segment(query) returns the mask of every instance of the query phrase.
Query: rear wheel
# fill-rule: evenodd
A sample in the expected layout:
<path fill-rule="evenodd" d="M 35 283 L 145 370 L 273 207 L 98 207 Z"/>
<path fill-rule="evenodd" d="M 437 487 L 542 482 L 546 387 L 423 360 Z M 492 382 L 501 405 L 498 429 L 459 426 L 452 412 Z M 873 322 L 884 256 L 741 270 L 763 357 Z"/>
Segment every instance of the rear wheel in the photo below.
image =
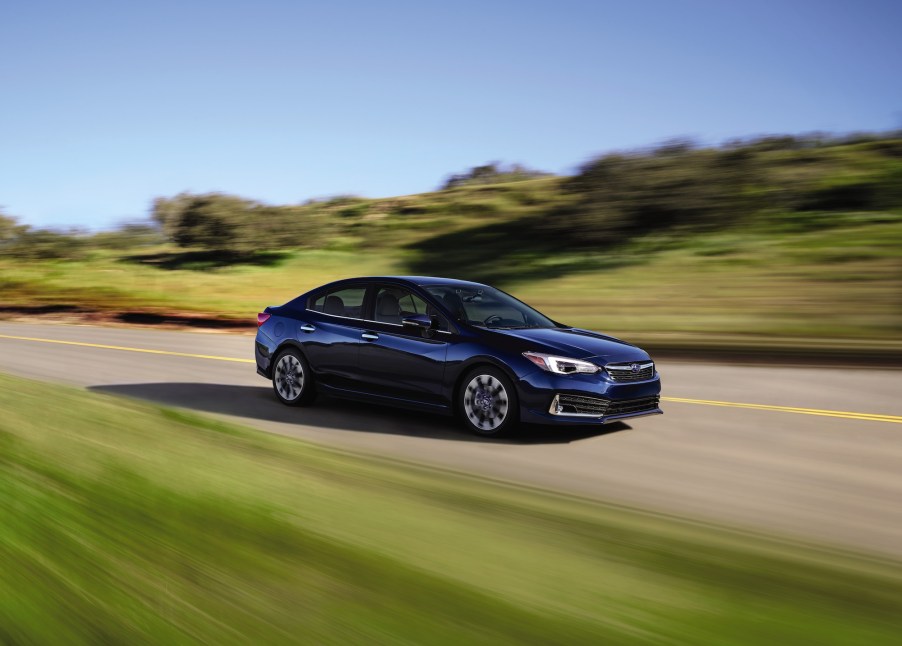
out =
<path fill-rule="evenodd" d="M 297 349 L 291 348 L 280 353 L 276 359 L 272 379 L 274 392 L 279 400 L 284 404 L 294 406 L 302 406 L 310 404 L 315 398 L 316 393 L 313 381 L 313 376 L 305 359 Z"/>
<path fill-rule="evenodd" d="M 463 379 L 463 386 L 459 394 L 460 407 L 459 408 L 465 424 L 474 433 L 485 436 L 498 436 L 516 425 L 518 409 L 517 395 L 513 385 L 507 376 L 500 370 L 493 367 L 485 366 L 473 370 Z"/>

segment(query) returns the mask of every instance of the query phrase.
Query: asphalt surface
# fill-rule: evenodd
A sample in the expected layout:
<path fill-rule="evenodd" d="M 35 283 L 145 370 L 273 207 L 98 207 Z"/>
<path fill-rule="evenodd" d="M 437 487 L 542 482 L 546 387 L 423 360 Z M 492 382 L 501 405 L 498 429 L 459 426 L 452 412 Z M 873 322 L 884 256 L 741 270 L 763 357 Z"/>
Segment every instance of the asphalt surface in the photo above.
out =
<path fill-rule="evenodd" d="M 902 370 L 873 370 L 861 365 L 818 368 L 661 362 L 665 414 L 586 430 L 527 427 L 512 439 L 489 441 L 471 436 L 449 418 L 322 398 L 310 409 L 284 407 L 275 400 L 268 382 L 254 373 L 252 336 L 126 328 L 0 322 L 0 372 L 86 387 L 94 391 L 141 398 L 223 416 L 253 427 L 322 444 L 503 479 L 657 511 L 902 558 Z"/>

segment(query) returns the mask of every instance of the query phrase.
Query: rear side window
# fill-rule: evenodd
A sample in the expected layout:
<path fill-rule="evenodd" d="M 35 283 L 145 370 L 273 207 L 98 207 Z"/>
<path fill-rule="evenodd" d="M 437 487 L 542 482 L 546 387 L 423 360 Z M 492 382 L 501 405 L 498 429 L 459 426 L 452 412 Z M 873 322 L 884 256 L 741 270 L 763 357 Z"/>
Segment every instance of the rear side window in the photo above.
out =
<path fill-rule="evenodd" d="M 363 304 L 366 291 L 366 286 L 351 286 L 324 292 L 316 296 L 312 302 L 308 305 L 308 309 L 326 314 L 359 319 L 363 319 Z"/>

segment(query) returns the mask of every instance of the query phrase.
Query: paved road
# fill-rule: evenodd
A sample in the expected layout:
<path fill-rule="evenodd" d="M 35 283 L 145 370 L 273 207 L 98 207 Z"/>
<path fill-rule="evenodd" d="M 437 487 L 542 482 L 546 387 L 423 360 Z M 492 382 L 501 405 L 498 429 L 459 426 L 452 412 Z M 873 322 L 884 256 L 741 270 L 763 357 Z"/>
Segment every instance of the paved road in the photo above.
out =
<path fill-rule="evenodd" d="M 902 557 L 902 384 L 902 371 L 883 370 L 720 365 L 701 363 L 660 363 L 665 392 L 664 415 L 579 432 L 537 428 L 508 441 L 487 441 L 472 437 L 447 418 L 326 399 L 307 409 L 287 408 L 275 402 L 268 383 L 254 373 L 251 336 L 52 324 L 0 323 L 0 372 L 84 386 L 96 391 L 143 398 L 221 415 L 258 428 L 319 443 L 492 476 L 631 505 Z M 774 408 L 750 408 L 702 403 L 698 400 L 759 405 Z M 158 353 L 75 345 L 71 342 L 150 350 Z M 781 407 L 812 409 L 822 413 L 792 412 Z"/>

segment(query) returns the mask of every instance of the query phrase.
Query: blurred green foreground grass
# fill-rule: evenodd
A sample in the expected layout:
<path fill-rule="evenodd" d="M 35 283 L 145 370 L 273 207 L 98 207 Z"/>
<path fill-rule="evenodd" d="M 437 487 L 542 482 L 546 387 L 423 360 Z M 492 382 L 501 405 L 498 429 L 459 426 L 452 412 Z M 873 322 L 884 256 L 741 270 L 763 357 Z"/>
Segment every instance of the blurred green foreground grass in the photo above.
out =
<path fill-rule="evenodd" d="M 591 643 L 784 644 L 897 643 L 902 630 L 902 567 L 897 563 L 852 556 L 709 526 L 379 459 L 358 457 L 152 405 L 0 376 L 0 643 L 287 643 Z"/>

